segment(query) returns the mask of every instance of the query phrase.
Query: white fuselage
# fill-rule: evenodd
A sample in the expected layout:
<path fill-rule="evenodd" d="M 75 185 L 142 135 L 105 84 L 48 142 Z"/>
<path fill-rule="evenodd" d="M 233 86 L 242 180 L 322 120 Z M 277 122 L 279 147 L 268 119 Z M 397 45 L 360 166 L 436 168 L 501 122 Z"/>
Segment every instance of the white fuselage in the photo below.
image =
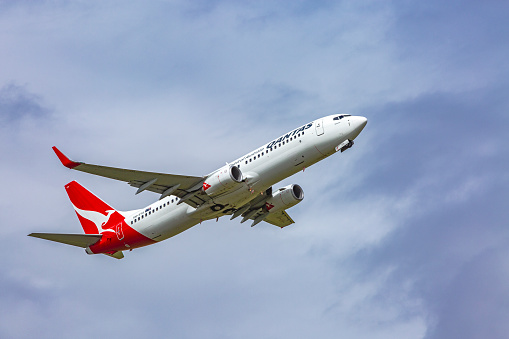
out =
<path fill-rule="evenodd" d="M 363 117 L 343 115 L 330 115 L 316 120 L 300 127 L 260 147 L 229 164 L 231 166 L 236 166 L 241 170 L 244 177 L 244 181 L 231 190 L 217 196 L 202 206 L 195 208 L 184 203 L 176 205 L 180 198 L 173 196 L 166 197 L 140 210 L 122 212 L 126 219 L 127 224 L 143 235 L 155 241 L 160 241 L 173 236 L 205 220 L 216 218 L 229 214 L 253 200 L 259 193 L 264 192 L 274 184 L 333 154 L 339 150 L 339 146 L 343 146 L 350 140 L 354 140 L 366 125 L 367 119 Z"/>

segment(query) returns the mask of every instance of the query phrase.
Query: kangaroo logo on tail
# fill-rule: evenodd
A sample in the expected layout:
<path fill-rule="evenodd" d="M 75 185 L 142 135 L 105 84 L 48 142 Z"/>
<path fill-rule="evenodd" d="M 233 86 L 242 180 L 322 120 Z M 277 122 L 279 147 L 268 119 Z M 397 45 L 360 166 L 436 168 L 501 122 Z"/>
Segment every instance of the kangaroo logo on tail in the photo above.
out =
<path fill-rule="evenodd" d="M 118 240 L 124 239 L 123 225 L 125 217 L 115 209 L 106 203 L 89 191 L 75 181 L 72 181 L 65 186 L 67 192 L 84 230 L 86 234 L 101 234 L 107 232 L 116 233 Z"/>
<path fill-rule="evenodd" d="M 83 218 L 88 220 L 95 224 L 98 230 L 98 234 L 102 234 L 104 232 L 115 232 L 115 230 L 102 227 L 107 225 L 111 216 L 116 210 L 106 210 L 107 216 L 99 212 L 94 211 L 82 210 L 74 206 L 75 211 Z"/>

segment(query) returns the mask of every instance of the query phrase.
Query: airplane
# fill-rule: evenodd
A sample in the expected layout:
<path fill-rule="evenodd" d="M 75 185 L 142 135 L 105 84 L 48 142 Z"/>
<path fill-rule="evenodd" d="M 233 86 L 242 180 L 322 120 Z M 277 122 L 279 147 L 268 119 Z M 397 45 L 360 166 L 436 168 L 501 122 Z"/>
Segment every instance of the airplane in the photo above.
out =
<path fill-rule="evenodd" d="M 67 168 L 126 182 L 137 189 L 136 195 L 146 190 L 161 195 L 157 201 L 142 209 L 127 211 L 116 210 L 75 181 L 68 183 L 65 188 L 85 234 L 31 233 L 30 236 L 84 248 L 87 254 L 103 254 L 119 259 L 124 257 L 123 251 L 150 245 L 174 236 L 206 220 L 229 216 L 231 220 L 242 216 L 241 224 L 252 219 L 251 227 L 263 221 L 282 228 L 295 222 L 285 211 L 304 200 L 304 191 L 298 184 L 292 184 L 273 191 L 272 185 L 338 152 L 343 152 L 352 147 L 355 139 L 368 123 L 365 117 L 346 114 L 337 114 L 320 118 L 290 131 L 205 176 L 189 176 L 132 170 L 88 164 L 71 160 L 56 147 L 52 147 L 62 164 Z"/>

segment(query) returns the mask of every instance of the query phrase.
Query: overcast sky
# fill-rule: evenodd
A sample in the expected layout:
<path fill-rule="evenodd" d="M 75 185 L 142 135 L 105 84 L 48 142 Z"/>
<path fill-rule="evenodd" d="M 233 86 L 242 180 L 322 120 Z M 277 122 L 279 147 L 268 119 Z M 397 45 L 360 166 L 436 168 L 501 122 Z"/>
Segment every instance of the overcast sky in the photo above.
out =
<path fill-rule="evenodd" d="M 509 316 L 509 113 L 509 3 L 500 1 L 155 1 L 0 1 L 0 146 L 2 189 L 0 200 L 0 338 L 172 337 L 177 338 L 426 338 L 508 338 Z M 159 198 L 149 191 L 139 195 L 127 184 L 64 169 L 50 148 L 56 145 L 76 161 L 176 174 L 204 175 L 284 133 L 317 118 L 337 112 L 365 116 L 370 120 L 351 150 L 333 156 L 275 186 L 298 183 L 305 191 L 305 200 L 288 212 L 297 223 L 282 230 L 265 223 L 252 228 L 235 220 L 208 221 L 162 243 L 125 253 L 124 260 L 86 255 L 82 249 L 27 237 L 30 232 L 81 233 L 81 228 L 63 186 L 74 179 L 120 210 L 140 208 Z"/>

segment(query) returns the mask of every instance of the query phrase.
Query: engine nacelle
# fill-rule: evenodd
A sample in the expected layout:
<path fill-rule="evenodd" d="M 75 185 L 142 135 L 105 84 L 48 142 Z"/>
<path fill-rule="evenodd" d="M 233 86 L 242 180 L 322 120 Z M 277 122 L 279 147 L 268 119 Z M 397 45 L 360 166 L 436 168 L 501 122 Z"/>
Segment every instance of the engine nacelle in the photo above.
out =
<path fill-rule="evenodd" d="M 222 168 L 208 177 L 203 184 L 202 190 L 208 195 L 214 195 L 222 193 L 230 189 L 237 184 L 241 183 L 243 178 L 242 172 L 240 170 L 237 166 L 229 166 L 227 165 Z"/>
<path fill-rule="evenodd" d="M 289 208 L 294 206 L 303 200 L 304 194 L 303 190 L 300 186 L 296 184 L 292 184 L 282 188 L 273 193 L 272 197 L 268 198 L 265 204 L 265 209 L 270 213 L 288 209 Z"/>

